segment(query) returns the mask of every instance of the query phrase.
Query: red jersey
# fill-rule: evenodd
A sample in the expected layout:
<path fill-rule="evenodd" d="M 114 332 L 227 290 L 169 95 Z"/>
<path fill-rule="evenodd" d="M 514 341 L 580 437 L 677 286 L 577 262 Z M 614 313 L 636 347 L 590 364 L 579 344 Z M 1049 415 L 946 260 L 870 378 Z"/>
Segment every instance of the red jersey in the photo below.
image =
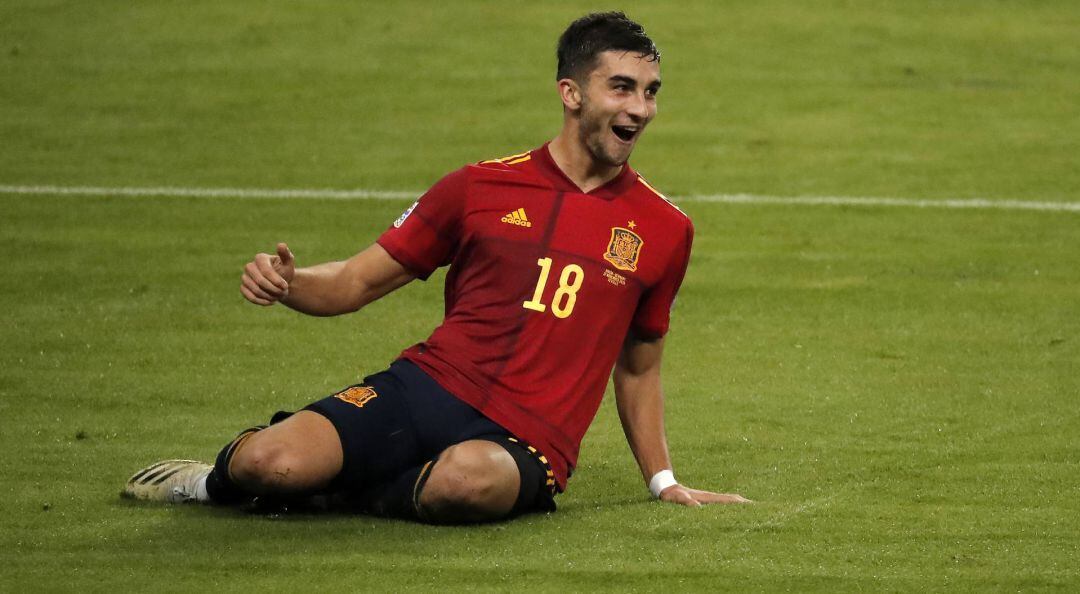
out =
<path fill-rule="evenodd" d="M 408 349 L 401 355 L 419 366 L 443 387 L 548 456 L 561 491 L 576 462 L 581 440 L 595 415 L 628 330 L 649 338 L 663 336 L 668 329 L 670 309 L 687 267 L 693 235 L 691 220 L 652 188 L 627 165 L 614 180 L 585 194 L 554 164 L 546 145 L 529 153 L 467 166 L 448 175 L 431 188 L 377 240 L 393 258 L 425 280 L 439 266 L 451 265 L 445 280 L 445 319 L 427 340 Z"/>

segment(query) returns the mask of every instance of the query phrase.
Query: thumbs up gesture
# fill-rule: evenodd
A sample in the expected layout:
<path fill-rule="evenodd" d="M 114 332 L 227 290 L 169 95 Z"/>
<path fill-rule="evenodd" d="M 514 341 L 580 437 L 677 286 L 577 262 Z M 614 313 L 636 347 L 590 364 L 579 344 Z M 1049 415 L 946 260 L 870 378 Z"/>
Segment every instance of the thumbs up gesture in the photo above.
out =
<path fill-rule="evenodd" d="M 269 306 L 289 295 L 289 284 L 295 275 L 295 264 L 294 257 L 286 243 L 278 243 L 276 247 L 276 254 L 258 253 L 252 261 L 245 265 L 242 277 L 241 292 L 248 301 L 263 306 Z"/>

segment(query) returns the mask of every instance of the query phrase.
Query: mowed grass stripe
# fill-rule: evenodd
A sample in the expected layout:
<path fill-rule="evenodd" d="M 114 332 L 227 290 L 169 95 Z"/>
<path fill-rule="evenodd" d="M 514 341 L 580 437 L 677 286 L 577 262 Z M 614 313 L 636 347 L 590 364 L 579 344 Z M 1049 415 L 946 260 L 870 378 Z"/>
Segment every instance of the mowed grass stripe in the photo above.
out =
<path fill-rule="evenodd" d="M 350 200 L 406 200 L 421 196 L 421 191 L 357 189 L 342 190 L 336 189 L 227 188 L 55 186 L 49 185 L 34 186 L 0 185 L 0 194 L 19 195 L 71 195 L 94 196 L 235 198 L 333 199 Z M 675 196 L 676 202 L 710 202 L 732 204 L 768 204 L 791 205 L 971 209 L 1026 210 L 1061 212 L 1080 212 L 1080 202 L 1033 201 L 1002 199 L 930 199 L 844 196 L 822 196 L 790 197 L 749 194 L 706 194 L 701 195 Z"/>

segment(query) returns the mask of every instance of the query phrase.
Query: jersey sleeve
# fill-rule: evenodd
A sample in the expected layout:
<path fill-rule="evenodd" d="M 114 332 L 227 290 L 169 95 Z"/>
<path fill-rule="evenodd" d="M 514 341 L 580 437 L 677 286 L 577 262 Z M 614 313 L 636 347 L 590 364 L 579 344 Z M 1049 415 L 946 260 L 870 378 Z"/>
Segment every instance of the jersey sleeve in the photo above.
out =
<path fill-rule="evenodd" d="M 658 338 L 666 334 L 669 328 L 670 314 L 688 266 L 693 239 L 694 229 L 690 221 L 686 218 L 685 240 L 681 243 L 681 248 L 674 251 L 661 279 L 644 293 L 635 312 L 632 327 L 637 334 L 649 338 Z"/>
<path fill-rule="evenodd" d="M 445 176 L 425 193 L 411 206 L 376 240 L 393 258 L 420 278 L 426 280 L 437 268 L 451 263 L 460 242 L 461 219 L 467 194 L 468 176 L 466 167 Z"/>

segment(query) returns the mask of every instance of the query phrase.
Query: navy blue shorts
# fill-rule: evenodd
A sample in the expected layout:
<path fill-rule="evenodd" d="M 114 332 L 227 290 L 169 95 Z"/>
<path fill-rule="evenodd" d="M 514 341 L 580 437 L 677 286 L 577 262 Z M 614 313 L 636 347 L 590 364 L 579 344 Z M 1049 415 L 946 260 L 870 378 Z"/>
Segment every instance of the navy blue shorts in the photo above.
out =
<path fill-rule="evenodd" d="M 304 407 L 327 418 L 335 426 L 343 447 L 343 468 L 334 487 L 354 490 L 390 482 L 408 470 L 432 460 L 448 447 L 471 439 L 488 439 L 509 447 L 519 447 L 530 453 L 540 472 L 528 472 L 543 482 L 542 491 L 554 494 L 552 470 L 538 451 L 527 446 L 504 428 L 446 390 L 412 362 L 402 359 L 393 363 L 388 370 L 364 378 L 363 382 Z"/>

